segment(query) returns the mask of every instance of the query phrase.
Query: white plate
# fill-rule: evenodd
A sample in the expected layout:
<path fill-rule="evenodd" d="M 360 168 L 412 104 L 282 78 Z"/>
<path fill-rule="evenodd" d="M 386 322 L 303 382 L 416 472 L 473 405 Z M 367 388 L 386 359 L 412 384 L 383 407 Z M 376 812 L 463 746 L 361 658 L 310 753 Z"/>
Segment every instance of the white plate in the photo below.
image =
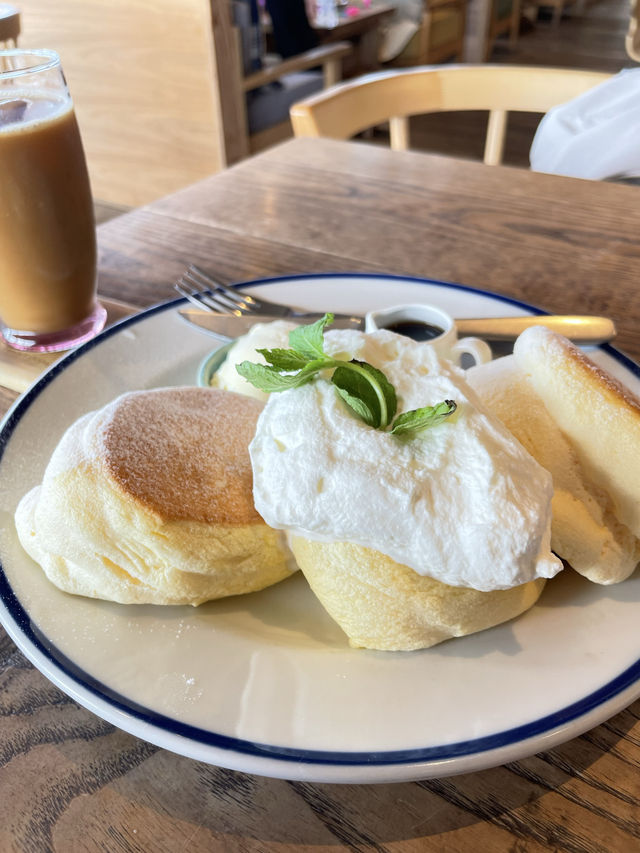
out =
<path fill-rule="evenodd" d="M 292 779 L 353 783 L 409 780 L 477 770 L 527 756 L 578 735 L 629 705 L 640 693 L 640 576 L 608 589 L 591 584 L 567 570 L 548 584 L 538 604 L 521 618 L 488 631 L 417 652 L 389 653 L 350 649 L 342 632 L 322 610 L 300 574 L 266 591 L 191 608 L 118 605 L 66 595 L 54 588 L 20 548 L 11 519 L 20 496 L 40 481 L 51 452 L 67 426 L 86 411 L 100 407 L 123 391 L 176 384 L 195 384 L 198 365 L 212 346 L 211 338 L 187 325 L 176 315 L 181 299 L 127 320 L 70 354 L 21 397 L 4 421 L 0 441 L 1 508 L 5 519 L 0 534 L 0 616 L 7 631 L 36 667 L 69 695 L 104 719 L 141 738 L 195 759 L 247 772 Z M 269 297 L 321 310 L 356 311 L 422 300 L 437 304 L 455 316 L 512 315 L 528 310 L 522 304 L 452 285 L 381 276 L 300 276 L 263 282 L 255 287 Z M 595 359 L 640 394 L 640 370 L 607 345 L 594 351 Z"/>

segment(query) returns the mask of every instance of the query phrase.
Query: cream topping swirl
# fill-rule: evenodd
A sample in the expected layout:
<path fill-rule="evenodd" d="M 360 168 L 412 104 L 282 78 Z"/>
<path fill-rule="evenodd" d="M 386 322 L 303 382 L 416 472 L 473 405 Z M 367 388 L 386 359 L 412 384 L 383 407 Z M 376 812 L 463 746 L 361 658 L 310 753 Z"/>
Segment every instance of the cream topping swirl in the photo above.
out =
<path fill-rule="evenodd" d="M 349 330 L 334 330 L 325 335 L 327 353 L 362 359 L 383 370 L 398 392 L 400 412 L 453 399 L 458 407 L 454 417 L 410 440 L 368 427 L 349 411 L 330 382 L 322 377 L 300 388 L 271 395 L 259 419 L 256 434 L 250 446 L 256 508 L 269 526 L 323 541 L 348 541 L 375 549 L 418 572 L 450 585 L 471 587 L 483 591 L 508 588 L 541 577 L 553 577 L 563 566 L 550 552 L 552 477 L 533 459 L 497 419 L 487 412 L 456 366 L 439 360 L 432 347 L 386 331 L 370 334 Z"/>

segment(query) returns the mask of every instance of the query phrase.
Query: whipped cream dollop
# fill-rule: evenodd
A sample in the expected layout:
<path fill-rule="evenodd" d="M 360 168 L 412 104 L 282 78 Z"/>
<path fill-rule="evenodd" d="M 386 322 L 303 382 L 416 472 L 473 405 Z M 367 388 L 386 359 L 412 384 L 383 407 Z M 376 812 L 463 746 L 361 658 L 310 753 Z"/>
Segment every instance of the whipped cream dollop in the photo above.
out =
<path fill-rule="evenodd" d="M 331 356 L 362 359 L 382 370 L 397 389 L 398 413 L 452 399 L 458 405 L 453 417 L 409 440 L 367 426 L 346 407 L 331 383 L 322 377 L 300 388 L 271 395 L 259 419 L 256 434 L 250 446 L 256 508 L 268 525 L 313 539 L 350 542 L 377 550 L 398 562 L 449 585 L 470 587 L 483 591 L 508 588 L 541 577 L 553 577 L 563 566 L 550 550 L 552 478 L 487 410 L 463 378 L 463 372 L 449 362 L 440 361 L 432 347 L 385 330 L 369 334 L 351 330 L 336 330 L 325 333 L 325 349 Z"/>
<path fill-rule="evenodd" d="M 245 360 L 263 364 L 267 363 L 257 349 L 287 348 L 289 331 L 297 327 L 296 323 L 284 320 L 277 320 L 272 322 L 255 324 L 246 334 L 237 338 L 219 369 L 214 374 L 210 383 L 211 387 L 232 391 L 246 395 L 265 402 L 269 394 L 255 387 L 237 372 L 236 366 Z"/>

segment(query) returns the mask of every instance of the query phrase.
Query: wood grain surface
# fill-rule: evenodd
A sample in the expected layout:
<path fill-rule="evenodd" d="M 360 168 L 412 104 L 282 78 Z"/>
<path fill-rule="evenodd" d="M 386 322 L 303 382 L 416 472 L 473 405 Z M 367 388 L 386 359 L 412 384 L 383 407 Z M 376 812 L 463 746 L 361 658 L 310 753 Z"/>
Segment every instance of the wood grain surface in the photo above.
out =
<path fill-rule="evenodd" d="M 506 766 L 448 778 L 387 785 L 336 785 L 281 781 L 220 769 L 170 753 L 121 732 L 76 704 L 32 667 L 0 630 L 0 851 L 167 851 L 312 851 L 316 853 L 359 851 L 474 853 L 478 851 L 632 853 L 640 848 L 640 700 L 595 729 L 560 746 Z M 103 295 L 142 306 L 174 297 L 173 282 L 188 262 L 197 262 L 227 281 L 282 273 L 360 270 L 430 276 L 519 297 L 552 311 L 608 313 L 619 324 L 621 349 L 639 360 L 640 189 L 633 187 L 578 181 L 339 142 L 298 139 L 172 196 L 100 226 L 100 288 Z M 16 394 L 0 388 L 0 405 L 6 409 Z"/>
<path fill-rule="evenodd" d="M 362 143 L 295 140 L 138 211 L 106 223 L 101 230 L 102 261 L 100 287 L 104 294 L 142 305 L 173 295 L 173 282 L 188 262 L 197 262 L 225 282 L 298 272 L 367 271 L 416 275 L 456 282 L 518 298 L 555 313 L 590 313 L 612 315 L 619 327 L 618 346 L 640 358 L 636 323 L 640 312 L 640 289 L 636 285 L 640 260 L 638 187 L 570 179 L 504 167 L 488 172 L 482 164 L 411 152 L 394 152 Z"/>

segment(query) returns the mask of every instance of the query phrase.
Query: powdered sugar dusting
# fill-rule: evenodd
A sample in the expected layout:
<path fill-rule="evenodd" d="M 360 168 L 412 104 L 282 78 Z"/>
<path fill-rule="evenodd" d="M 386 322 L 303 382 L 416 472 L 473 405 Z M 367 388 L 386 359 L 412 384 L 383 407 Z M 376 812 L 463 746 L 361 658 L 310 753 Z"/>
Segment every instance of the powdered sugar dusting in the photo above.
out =
<path fill-rule="evenodd" d="M 191 520 L 209 523 L 242 524 L 261 521 L 253 503 L 251 466 L 247 449 L 263 404 L 232 392 L 191 387 L 134 392 L 124 395 L 114 402 L 98 436 L 108 473 L 124 491 L 167 520 Z"/>

